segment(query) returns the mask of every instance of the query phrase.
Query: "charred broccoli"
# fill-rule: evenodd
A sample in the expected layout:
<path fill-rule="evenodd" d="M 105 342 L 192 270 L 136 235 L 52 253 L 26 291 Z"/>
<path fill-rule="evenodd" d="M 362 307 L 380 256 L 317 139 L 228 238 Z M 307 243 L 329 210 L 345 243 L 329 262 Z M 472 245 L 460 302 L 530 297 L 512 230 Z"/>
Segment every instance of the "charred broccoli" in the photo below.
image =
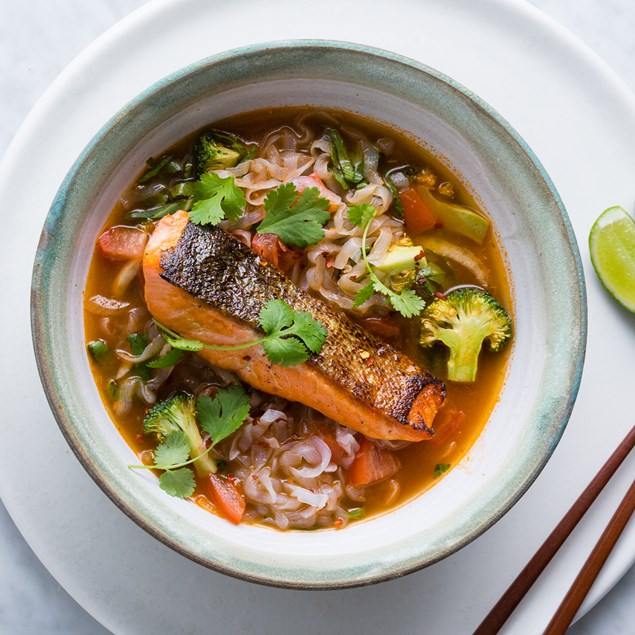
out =
<path fill-rule="evenodd" d="M 190 457 L 194 458 L 206 451 L 196 420 L 196 407 L 194 398 L 184 394 L 177 394 L 164 401 L 159 403 L 151 408 L 144 419 L 144 434 L 149 435 L 155 435 L 161 442 L 171 433 L 179 431 L 184 433 L 190 446 Z M 194 466 L 199 474 L 215 473 L 217 469 L 215 460 L 207 454 L 194 462 Z"/>
<path fill-rule="evenodd" d="M 421 346 L 428 347 L 438 341 L 443 343 L 449 349 L 448 370 L 448 380 L 460 382 L 472 382 L 476 378 L 479 356 L 483 342 L 487 342 L 489 349 L 497 352 L 510 340 L 512 333 L 512 322 L 510 316 L 494 297 L 484 290 L 474 287 L 464 287 L 452 291 L 443 298 L 439 298 L 429 304 L 422 314 L 420 340 Z"/>
<path fill-rule="evenodd" d="M 205 172 L 233 167 L 247 158 L 251 154 L 235 135 L 216 130 L 212 130 L 200 136 L 194 147 L 194 155 L 195 175 L 198 179 Z"/>

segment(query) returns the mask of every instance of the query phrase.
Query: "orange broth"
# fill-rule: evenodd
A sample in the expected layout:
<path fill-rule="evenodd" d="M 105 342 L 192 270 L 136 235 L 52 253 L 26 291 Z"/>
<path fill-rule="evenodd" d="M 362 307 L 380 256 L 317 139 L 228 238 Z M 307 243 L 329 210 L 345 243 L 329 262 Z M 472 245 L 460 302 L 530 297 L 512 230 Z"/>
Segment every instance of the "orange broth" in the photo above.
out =
<path fill-rule="evenodd" d="M 509 352 L 508 348 L 496 354 L 485 350 L 481 353 L 477 380 L 470 385 L 446 381 L 447 393 L 446 404 L 437 416 L 434 426 L 436 433 L 432 440 L 415 443 L 396 451 L 402 466 L 393 478 L 367 487 L 363 518 L 369 518 L 399 506 L 419 495 L 441 479 L 440 471 L 447 465 L 450 469 L 457 465 L 476 441 L 487 421 L 498 399 L 505 377 Z M 387 138 L 395 140 L 394 165 L 410 164 L 427 168 L 437 176 L 438 183 L 447 182 L 454 186 L 454 201 L 478 210 L 477 205 L 459 179 L 438 160 L 403 134 L 379 124 L 339 111 L 326 111 L 333 113 L 339 121 L 363 131 L 370 139 Z M 91 359 L 92 371 L 104 403 L 114 424 L 141 461 L 148 462 L 156 443 L 143 435 L 143 420 L 149 407 L 137 397 L 128 412 L 122 416 L 116 413 L 112 396 L 113 378 L 121 362 L 112 355 L 98 364 Z M 482 261 L 489 273 L 488 289 L 510 313 L 511 296 L 501 252 L 490 228 L 483 245 L 479 245 L 467 238 L 437 228 L 428 231 L 470 251 Z M 279 108 L 244 114 L 216 123 L 212 127 L 235 133 L 245 141 L 260 141 L 264 135 L 285 125 L 307 109 L 293 108 Z M 423 349 L 418 344 L 418 318 L 409 319 L 391 316 L 403 333 L 402 350 L 421 366 L 445 381 L 445 352 L 439 348 Z M 123 264 L 107 260 L 96 248 L 90 267 L 85 290 L 85 302 L 97 294 L 111 298 L 113 283 Z M 85 333 L 87 342 L 102 339 L 113 351 L 126 333 L 128 313 L 110 319 L 111 333 L 104 332 L 100 317 L 85 310 Z M 129 302 L 132 307 L 144 307 L 142 279 L 140 273 L 119 300 Z M 165 151 L 177 158 L 188 155 L 200 130 Z M 126 210 L 119 202 L 105 220 L 103 230 L 126 223 Z M 476 284 L 473 275 L 455 265 L 456 276 L 461 284 Z M 194 498 L 204 509 L 214 509 L 199 487 Z M 411 236 L 416 245 L 418 236 Z"/>

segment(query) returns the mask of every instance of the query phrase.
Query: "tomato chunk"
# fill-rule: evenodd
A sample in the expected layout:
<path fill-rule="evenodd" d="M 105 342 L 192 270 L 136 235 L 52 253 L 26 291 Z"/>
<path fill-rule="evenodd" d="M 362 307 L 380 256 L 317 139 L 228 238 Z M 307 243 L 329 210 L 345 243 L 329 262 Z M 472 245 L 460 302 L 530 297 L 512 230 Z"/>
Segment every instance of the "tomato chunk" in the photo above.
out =
<path fill-rule="evenodd" d="M 436 221 L 433 212 L 417 191 L 415 188 L 408 188 L 400 193 L 399 197 L 404 209 L 404 219 L 407 227 L 411 234 L 416 235 L 434 227 Z"/>
<path fill-rule="evenodd" d="M 258 255 L 277 267 L 279 266 L 279 259 L 281 247 L 281 242 L 278 236 L 272 233 L 255 233 L 253 237 L 251 246 L 253 251 L 257 253 Z"/>
<path fill-rule="evenodd" d="M 394 452 L 380 448 L 364 436 L 359 440 L 360 448 L 350 468 L 348 481 L 349 485 L 356 487 L 366 485 L 380 481 L 390 477 L 396 473 L 400 466 L 400 462 Z"/>
<path fill-rule="evenodd" d="M 390 343 L 393 343 L 400 339 L 401 333 L 399 326 L 388 318 L 382 317 L 371 317 L 369 318 L 363 318 L 359 320 L 360 325 L 365 329 L 371 333 Z"/>
<path fill-rule="evenodd" d="M 111 228 L 102 234 L 97 241 L 102 254 L 107 258 L 111 260 L 141 260 L 143 256 L 144 251 L 148 238 L 148 234 L 139 230 L 129 227 L 117 226 Z"/>
<path fill-rule="evenodd" d="M 428 443 L 432 443 L 441 445 L 448 442 L 457 431 L 465 419 L 465 414 L 463 411 L 443 408 L 439 412 L 434 421 L 434 427 L 435 433 Z"/>
<path fill-rule="evenodd" d="M 246 502 L 235 483 L 226 478 L 216 474 L 209 474 L 205 483 L 208 494 L 214 503 L 219 512 L 234 524 L 240 524 L 246 507 Z"/>
<path fill-rule="evenodd" d="M 286 274 L 289 275 L 294 266 L 302 255 L 285 244 L 276 234 L 268 233 L 263 234 L 255 233 L 252 239 L 251 248 L 260 256 L 272 264 Z"/>

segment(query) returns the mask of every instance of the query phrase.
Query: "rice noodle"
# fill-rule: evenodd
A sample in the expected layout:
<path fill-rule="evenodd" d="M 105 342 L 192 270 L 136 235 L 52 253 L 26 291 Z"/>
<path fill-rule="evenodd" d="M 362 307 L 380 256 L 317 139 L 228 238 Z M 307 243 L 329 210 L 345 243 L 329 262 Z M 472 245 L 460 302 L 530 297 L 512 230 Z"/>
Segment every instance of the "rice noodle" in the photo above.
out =
<path fill-rule="evenodd" d="M 113 316 L 119 314 L 130 306 L 129 302 L 122 301 L 100 295 L 96 295 L 91 297 L 87 304 L 87 310 L 95 315 L 108 316 Z"/>
<path fill-rule="evenodd" d="M 119 347 L 115 352 L 118 358 L 136 364 L 144 362 L 150 359 L 159 353 L 165 344 L 164 338 L 158 333 L 145 348 L 143 352 L 137 356 Z"/>

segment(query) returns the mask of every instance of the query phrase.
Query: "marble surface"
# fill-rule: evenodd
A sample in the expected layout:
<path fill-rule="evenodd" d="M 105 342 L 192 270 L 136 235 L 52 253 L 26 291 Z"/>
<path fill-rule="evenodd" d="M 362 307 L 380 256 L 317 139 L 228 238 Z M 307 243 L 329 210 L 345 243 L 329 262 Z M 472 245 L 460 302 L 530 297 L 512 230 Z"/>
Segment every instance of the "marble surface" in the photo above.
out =
<path fill-rule="evenodd" d="M 114 23 L 143 4 L 146 0 L 23 0 L 20 4 L 10 0 L 0 0 L 0 156 L 4 152 L 13 135 L 28 112 L 53 79 L 80 51 Z M 109 633 L 75 603 L 41 564 L 16 529 L 4 507 L 0 503 L 0 635 L 56 634 L 77 635 L 103 635 Z M 635 91 L 635 3 L 631 0 L 606 0 L 600 3 L 595 0 L 530 0 L 533 4 L 562 23 L 600 54 Z M 569 630 L 574 635 L 626 635 L 634 632 L 635 616 L 635 569 L 632 569 L 598 605 Z"/>

